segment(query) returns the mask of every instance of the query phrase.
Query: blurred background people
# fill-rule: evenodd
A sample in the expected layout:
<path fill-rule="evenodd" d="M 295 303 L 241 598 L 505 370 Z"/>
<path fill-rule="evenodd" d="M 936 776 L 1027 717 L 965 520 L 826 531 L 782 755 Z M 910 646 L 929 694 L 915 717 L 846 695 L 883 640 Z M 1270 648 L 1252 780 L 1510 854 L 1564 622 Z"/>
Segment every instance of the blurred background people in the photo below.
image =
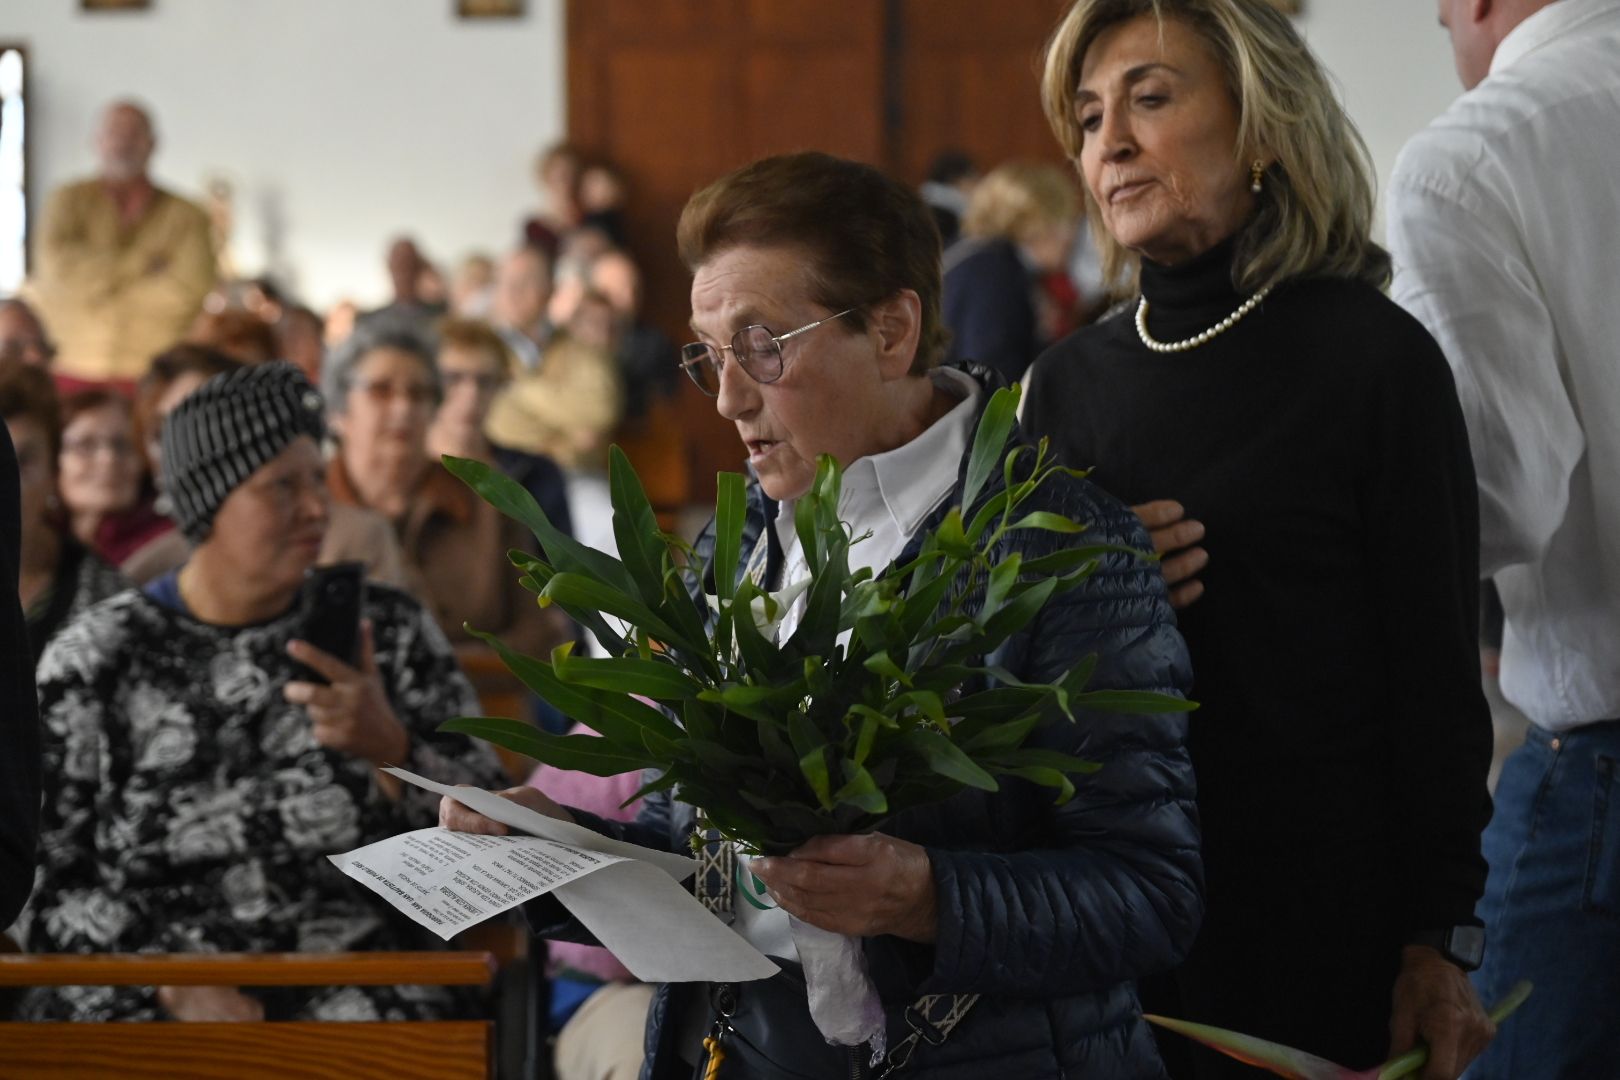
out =
<path fill-rule="evenodd" d="M 478 252 L 466 256 L 457 266 L 450 284 L 449 310 L 451 314 L 464 318 L 488 319 L 491 315 L 495 283 L 495 262 L 488 255 Z"/>
<path fill-rule="evenodd" d="M 581 214 L 578 199 L 578 190 L 583 163 L 581 156 L 575 148 L 563 141 L 544 149 L 536 160 L 535 177 L 540 194 L 540 205 L 536 212 L 524 221 L 522 228 L 522 243 L 540 248 L 553 258 L 559 253 L 562 238 L 578 226 Z"/>
<path fill-rule="evenodd" d="M 524 244 L 507 253 L 498 263 L 491 307 L 492 319 L 523 369 L 531 372 L 539 367 L 543 353 L 554 332 L 549 319 L 549 306 L 553 291 L 553 257 L 538 245 Z"/>
<path fill-rule="evenodd" d="M 368 508 L 390 521 L 402 549 L 411 593 L 423 602 L 453 641 L 483 650 L 465 627 L 499 635 L 512 648 L 539 657 L 572 635 L 568 621 L 557 608 L 540 609 L 533 595 L 519 585 L 504 554 L 511 549 L 534 550 L 535 540 L 526 530 L 491 507 L 428 455 L 427 435 L 444 392 L 430 343 L 398 330 L 360 330 L 328 362 L 327 396 L 339 445 L 326 473 L 336 502 Z"/>
<path fill-rule="evenodd" d="M 293 363 L 313 383 L 319 386 L 325 354 L 323 319 L 310 308 L 295 304 L 285 308 L 273 327 L 278 347 L 277 357 Z"/>
<path fill-rule="evenodd" d="M 143 372 L 152 355 L 183 337 L 216 279 L 210 218 L 199 206 L 154 184 L 147 171 L 157 140 L 149 113 L 131 101 L 118 101 L 105 109 L 95 138 L 100 175 L 62 187 L 49 199 L 39 231 L 37 288 L 41 307 L 62 351 L 55 364 L 61 377 L 90 382 L 113 380 L 127 390 Z"/>
<path fill-rule="evenodd" d="M 969 156 L 958 150 L 945 150 L 940 153 L 930 165 L 927 177 L 919 189 L 919 193 L 932 212 L 944 248 L 949 248 L 960 236 L 962 219 L 966 212 L 969 199 L 979 178 L 979 171 Z"/>
<path fill-rule="evenodd" d="M 943 313 L 952 335 L 950 358 L 980 363 L 997 370 L 1008 383 L 1016 383 L 1061 329 L 1073 329 L 1072 312 L 1074 293 L 1052 295 L 1045 284 L 1048 276 L 1064 277 L 1080 209 L 1074 183 L 1062 169 L 1044 164 L 1009 163 L 993 169 L 975 187 L 962 222 L 962 237 L 945 255 Z"/>
<path fill-rule="evenodd" d="M 19 363 L 48 368 L 57 351 L 49 337 L 43 324 L 30 306 L 22 298 L 12 297 L 0 301 L 0 365 Z"/>
<path fill-rule="evenodd" d="M 388 304 L 357 316 L 356 327 L 391 328 L 418 334 L 429 334 L 435 322 L 445 314 L 447 306 L 443 296 L 443 283 L 411 237 L 400 237 L 391 242 L 385 261 L 393 295 Z"/>
<path fill-rule="evenodd" d="M 320 550 L 329 501 L 319 445 L 324 432 L 320 396 L 292 365 L 274 362 L 215 376 L 175 408 L 164 427 L 164 458 L 178 522 L 196 548 L 182 569 L 90 609 L 59 635 L 40 663 L 40 700 L 47 731 L 43 839 L 37 889 L 21 929 L 31 952 L 336 951 L 441 947 L 435 938 L 359 890 L 322 856 L 433 823 L 436 799 L 377 771 L 394 761 L 446 783 L 485 783 L 500 775 L 489 747 L 436 730 L 445 718 L 468 713 L 478 705 L 443 635 L 421 607 L 396 590 L 374 585 L 364 590 L 358 655 L 339 659 L 301 640 L 313 602 L 303 583 Z M 446 988 L 378 986 L 276 991 L 225 987 L 62 987 L 31 991 L 21 1010 L 30 1019 L 369 1020 L 447 1017 L 466 1004 Z"/>
<path fill-rule="evenodd" d="M 451 317 L 439 325 L 436 363 L 444 395 L 427 434 L 428 453 L 434 460 L 445 454 L 491 462 L 526 488 L 554 526 L 571 535 L 572 529 L 565 478 L 559 466 L 548 457 L 496 444 L 487 436 L 486 425 L 491 405 L 511 382 L 516 364 L 500 335 L 486 322 Z"/>
<path fill-rule="evenodd" d="M 271 324 L 255 312 L 241 308 L 232 308 L 217 312 L 205 312 L 198 317 L 186 338 L 188 342 L 216 349 L 245 364 L 263 363 L 281 357 L 281 344 Z"/>
<path fill-rule="evenodd" d="M 62 503 L 73 536 L 114 566 L 174 526 L 154 508 L 155 494 L 138 444 L 131 401 L 119 392 L 103 389 L 88 389 L 69 394 L 62 402 L 62 423 L 58 474 Z"/>
<path fill-rule="evenodd" d="M 49 376 L 36 366 L 0 365 L 0 413 L 16 451 L 20 496 L 20 533 L 18 595 L 25 613 L 34 663 L 61 627 L 90 606 L 129 587 L 128 579 L 80 542 L 69 529 L 58 487 L 58 463 L 62 431 L 61 412 L 56 390 Z"/>
<path fill-rule="evenodd" d="M 628 191 L 622 173 L 609 162 L 593 161 L 584 168 L 580 175 L 577 200 L 580 213 L 579 231 L 593 231 L 600 235 L 601 241 L 611 247 L 623 247 L 626 242 L 624 208 Z"/>

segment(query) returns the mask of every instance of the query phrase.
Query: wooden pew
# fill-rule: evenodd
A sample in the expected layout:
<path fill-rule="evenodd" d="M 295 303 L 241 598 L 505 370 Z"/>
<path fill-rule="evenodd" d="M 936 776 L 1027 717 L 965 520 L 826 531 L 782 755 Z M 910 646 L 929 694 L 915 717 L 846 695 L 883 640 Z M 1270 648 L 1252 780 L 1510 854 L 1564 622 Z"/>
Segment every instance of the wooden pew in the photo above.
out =
<path fill-rule="evenodd" d="M 484 1021 L 426 1021 L 422 1022 L 102 1023 L 0 1023 L 0 1073 L 8 1080 L 100 1080 L 114 1076 L 136 1080 L 253 1080 L 257 1078 L 307 1077 L 332 1080 L 486 1080 L 491 1074 L 492 1023 Z M 432 985 L 441 986 L 488 986 L 495 975 L 495 958 L 483 952 L 380 953 L 0 955 L 0 987 L 80 985 L 281 986 Z"/>

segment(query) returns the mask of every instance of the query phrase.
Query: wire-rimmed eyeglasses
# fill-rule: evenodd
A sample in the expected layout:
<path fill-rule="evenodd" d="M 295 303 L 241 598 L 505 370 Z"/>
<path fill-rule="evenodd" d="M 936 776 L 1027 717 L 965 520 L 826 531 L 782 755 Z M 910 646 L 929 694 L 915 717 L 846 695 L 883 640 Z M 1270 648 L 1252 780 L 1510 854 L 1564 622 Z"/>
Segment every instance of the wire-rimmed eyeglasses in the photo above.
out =
<path fill-rule="evenodd" d="M 730 351 L 744 372 L 759 383 L 773 383 L 782 376 L 785 364 L 781 346 L 783 342 L 809 332 L 823 325 L 859 310 L 866 305 L 858 305 L 777 336 L 767 327 L 757 324 L 745 326 L 733 335 L 730 345 L 717 347 L 698 341 L 681 348 L 681 366 L 704 394 L 711 397 L 719 396 L 722 352 Z"/>

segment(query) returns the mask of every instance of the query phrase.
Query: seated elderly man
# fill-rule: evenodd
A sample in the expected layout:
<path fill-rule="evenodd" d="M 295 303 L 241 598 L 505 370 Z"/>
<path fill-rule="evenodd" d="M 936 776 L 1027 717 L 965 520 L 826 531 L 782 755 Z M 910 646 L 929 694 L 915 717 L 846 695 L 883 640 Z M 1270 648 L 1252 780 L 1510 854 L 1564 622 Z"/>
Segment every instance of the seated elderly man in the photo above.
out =
<path fill-rule="evenodd" d="M 1135 716 L 1088 710 L 1041 732 L 1042 744 L 1102 762 L 1065 805 L 1022 783 L 895 815 L 880 834 L 818 838 L 789 856 L 751 862 L 773 899 L 764 912 L 738 903 L 737 927 L 783 968 L 766 982 L 660 986 L 648 1020 L 646 1078 L 689 1077 L 707 1059 L 702 1037 L 718 1029 L 725 1055 L 717 1075 L 770 1079 L 865 1075 L 867 1049 L 831 1047 L 813 1024 L 786 916 L 836 933 L 858 935 L 886 1013 L 888 1043 L 910 1056 L 907 1075 L 925 1078 L 1160 1077 L 1164 1070 L 1137 1002 L 1133 981 L 1171 966 L 1190 946 L 1201 915 L 1201 874 L 1184 713 Z M 845 467 L 840 514 L 863 540 L 851 550 L 852 563 L 881 569 L 910 550 L 963 499 L 964 460 L 997 378 L 985 368 L 942 368 L 940 245 L 928 209 L 913 192 L 870 167 L 812 152 L 766 159 L 725 177 L 692 197 L 678 226 L 681 255 L 693 274 L 691 324 L 699 340 L 683 349 L 686 370 L 739 432 L 752 474 L 740 574 L 759 555 L 771 589 L 804 574 L 791 509 L 813 482 L 818 454 L 830 454 Z M 1017 679 L 1050 682 L 1086 655 L 1095 654 L 1094 688 L 1176 690 L 1190 685 L 1190 670 L 1157 567 L 1130 554 L 1114 554 L 1084 586 L 1054 601 L 996 657 Z M 504 793 L 533 809 L 643 844 L 685 849 L 694 828 L 695 810 L 664 793 L 650 795 L 634 823 L 616 823 L 560 806 L 536 789 Z M 1128 509 L 1081 479 L 1063 478 L 1041 486 L 1035 502 L 1088 524 L 1087 541 L 1147 549 L 1150 540 Z M 1016 529 L 993 557 L 1046 555 L 1064 542 L 1058 534 Z M 528 917 L 545 935 L 579 935 L 558 908 L 537 900 Z M 447 798 L 440 819 L 451 827 L 498 833 L 502 828 Z M 912 1002 L 945 1038 L 907 1042 Z M 729 907 L 731 883 L 705 873 L 700 885 L 712 907 Z M 713 550 L 712 530 L 698 544 L 700 556 Z"/>

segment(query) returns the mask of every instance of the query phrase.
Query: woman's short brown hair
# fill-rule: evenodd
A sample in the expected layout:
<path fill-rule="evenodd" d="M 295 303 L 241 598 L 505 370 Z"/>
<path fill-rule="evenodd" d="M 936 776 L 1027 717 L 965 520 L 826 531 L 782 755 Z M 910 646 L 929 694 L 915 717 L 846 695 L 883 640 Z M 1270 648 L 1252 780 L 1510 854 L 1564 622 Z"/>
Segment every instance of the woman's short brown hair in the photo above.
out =
<path fill-rule="evenodd" d="M 42 367 L 18 363 L 0 364 L 0 420 L 30 419 L 38 423 L 45 435 L 50 457 L 50 469 L 55 471 L 60 452 L 63 426 L 61 403 L 53 380 Z"/>
<path fill-rule="evenodd" d="M 1074 104 L 1084 54 L 1106 28 L 1143 16 L 1176 20 L 1199 36 L 1219 63 L 1240 116 L 1234 163 L 1251 157 L 1269 159 L 1254 215 L 1238 233 L 1233 269 L 1234 286 L 1249 292 L 1301 275 L 1347 277 L 1382 287 L 1390 281 L 1390 256 L 1370 238 L 1376 191 L 1370 154 L 1319 64 L 1291 23 L 1274 5 L 1256 0 L 1076 0 L 1048 42 L 1041 92 L 1047 119 L 1065 152 L 1078 167 L 1084 137 Z M 1138 259 L 1107 232 L 1090 191 L 1085 204 L 1108 284 L 1118 293 L 1134 292 Z"/>
<path fill-rule="evenodd" d="M 871 166 L 817 152 L 803 152 L 764 158 L 724 176 L 693 195 L 682 212 L 677 231 L 678 251 L 687 268 L 693 272 L 723 251 L 739 246 L 798 248 L 809 255 L 809 278 L 813 301 L 832 311 L 857 309 L 843 321 L 845 332 L 863 332 L 867 326 L 864 305 L 891 297 L 903 288 L 913 290 L 922 302 L 918 349 L 911 370 L 917 374 L 935 366 L 943 355 L 947 338 L 941 317 L 941 255 L 939 235 L 930 211 L 913 190 Z"/>
<path fill-rule="evenodd" d="M 459 317 L 447 317 L 436 325 L 437 344 L 440 351 L 449 346 L 483 351 L 495 360 L 498 371 L 503 378 L 510 379 L 517 373 L 517 361 L 509 346 L 494 327 L 484 320 Z"/>

